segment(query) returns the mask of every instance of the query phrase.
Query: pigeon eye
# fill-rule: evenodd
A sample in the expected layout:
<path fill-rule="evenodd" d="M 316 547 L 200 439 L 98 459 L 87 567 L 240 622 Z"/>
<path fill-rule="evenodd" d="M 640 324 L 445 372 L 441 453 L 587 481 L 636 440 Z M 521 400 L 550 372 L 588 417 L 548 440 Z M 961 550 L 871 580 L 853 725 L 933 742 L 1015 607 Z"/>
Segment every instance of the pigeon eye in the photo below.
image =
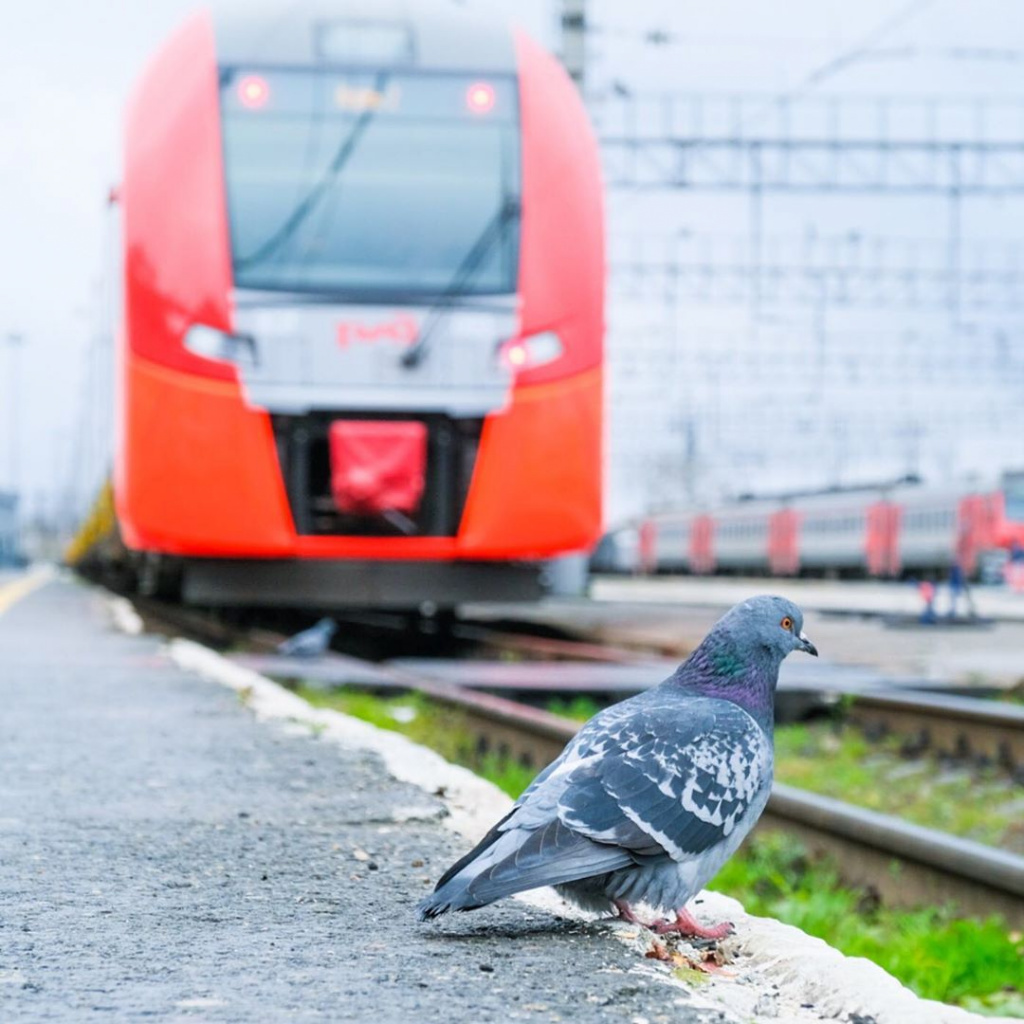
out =
<path fill-rule="evenodd" d="M 785 616 L 781 621 L 780 625 L 783 629 L 788 630 L 792 630 L 793 625 L 793 621 L 791 617 Z"/>

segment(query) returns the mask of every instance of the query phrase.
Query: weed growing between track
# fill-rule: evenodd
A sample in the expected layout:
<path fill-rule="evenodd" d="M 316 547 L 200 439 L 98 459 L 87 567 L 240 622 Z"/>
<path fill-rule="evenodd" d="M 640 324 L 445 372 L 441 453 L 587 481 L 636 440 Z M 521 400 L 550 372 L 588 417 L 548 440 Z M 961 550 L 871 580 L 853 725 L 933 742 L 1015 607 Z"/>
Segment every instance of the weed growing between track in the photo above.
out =
<path fill-rule="evenodd" d="M 1008 932 L 1000 921 L 957 920 L 949 908 L 924 908 L 909 911 L 879 906 L 871 893 L 842 887 L 829 860 L 809 858 L 801 844 L 785 836 L 769 833 L 752 837 L 715 878 L 711 888 L 739 899 L 750 913 L 775 918 L 821 938 L 844 953 L 872 959 L 923 997 L 960 1004 L 976 1011 L 1024 1018 L 1024 986 L 1021 982 L 1024 935 Z M 484 776 L 515 798 L 532 779 L 533 771 L 492 753 L 479 757 L 474 740 L 459 712 L 436 705 L 417 693 L 383 698 L 360 691 L 326 691 L 300 686 L 298 694 L 315 706 L 333 708 L 383 728 L 397 731 Z M 782 760 L 814 761 L 818 775 L 832 777 L 831 752 L 816 750 L 819 726 L 778 729 L 777 743 Z M 586 718 L 596 710 L 584 699 L 550 708 L 569 717 Z M 835 734 L 833 725 L 821 725 L 826 734 Z M 874 754 L 876 747 L 867 747 L 865 753 Z M 855 743 L 847 753 L 854 758 Z"/>

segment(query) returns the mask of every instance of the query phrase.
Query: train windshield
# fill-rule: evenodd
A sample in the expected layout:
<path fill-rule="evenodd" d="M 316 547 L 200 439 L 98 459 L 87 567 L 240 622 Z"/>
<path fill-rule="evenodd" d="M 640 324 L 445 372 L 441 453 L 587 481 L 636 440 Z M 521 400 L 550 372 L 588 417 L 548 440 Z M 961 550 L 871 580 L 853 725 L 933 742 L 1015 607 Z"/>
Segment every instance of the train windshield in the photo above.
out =
<path fill-rule="evenodd" d="M 451 294 L 495 294 L 515 292 L 518 262 L 518 205 L 520 176 L 517 97 L 514 78 L 504 76 L 472 78 L 456 75 L 226 69 L 221 72 L 225 168 L 235 284 L 246 288 L 321 293 L 366 300 Z"/>

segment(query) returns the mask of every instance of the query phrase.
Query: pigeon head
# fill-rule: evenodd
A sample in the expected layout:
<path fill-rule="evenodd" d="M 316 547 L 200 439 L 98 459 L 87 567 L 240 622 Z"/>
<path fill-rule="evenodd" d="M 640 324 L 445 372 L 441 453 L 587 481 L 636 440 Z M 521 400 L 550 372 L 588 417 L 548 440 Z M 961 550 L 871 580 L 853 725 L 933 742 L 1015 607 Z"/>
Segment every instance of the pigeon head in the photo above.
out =
<path fill-rule="evenodd" d="M 784 658 L 794 650 L 817 655 L 816 647 L 802 634 L 803 617 L 799 607 L 781 596 L 767 595 L 751 598 L 735 606 L 715 624 L 702 642 L 671 679 L 696 693 L 727 698 L 744 707 L 760 719 L 770 715 L 780 666 Z"/>
<path fill-rule="evenodd" d="M 738 650 L 748 650 L 751 658 L 759 661 L 766 651 L 778 664 L 792 651 L 802 651 L 817 657 L 818 650 L 803 633 L 803 616 L 801 610 L 788 599 L 775 595 L 763 595 L 751 598 L 733 607 L 713 628 L 712 633 L 722 631 L 729 636 Z"/>

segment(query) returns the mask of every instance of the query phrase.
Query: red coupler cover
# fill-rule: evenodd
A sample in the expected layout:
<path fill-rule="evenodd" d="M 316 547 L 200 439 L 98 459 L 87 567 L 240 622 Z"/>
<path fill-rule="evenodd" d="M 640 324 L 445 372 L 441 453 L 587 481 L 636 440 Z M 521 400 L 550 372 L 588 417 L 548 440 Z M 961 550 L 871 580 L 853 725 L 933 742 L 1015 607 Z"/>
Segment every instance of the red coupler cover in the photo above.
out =
<path fill-rule="evenodd" d="M 329 436 L 332 495 L 339 510 L 344 513 L 376 514 L 393 509 L 409 516 L 416 511 L 424 491 L 427 442 L 426 425 L 417 421 L 375 421 L 339 420 L 330 425 Z"/>

